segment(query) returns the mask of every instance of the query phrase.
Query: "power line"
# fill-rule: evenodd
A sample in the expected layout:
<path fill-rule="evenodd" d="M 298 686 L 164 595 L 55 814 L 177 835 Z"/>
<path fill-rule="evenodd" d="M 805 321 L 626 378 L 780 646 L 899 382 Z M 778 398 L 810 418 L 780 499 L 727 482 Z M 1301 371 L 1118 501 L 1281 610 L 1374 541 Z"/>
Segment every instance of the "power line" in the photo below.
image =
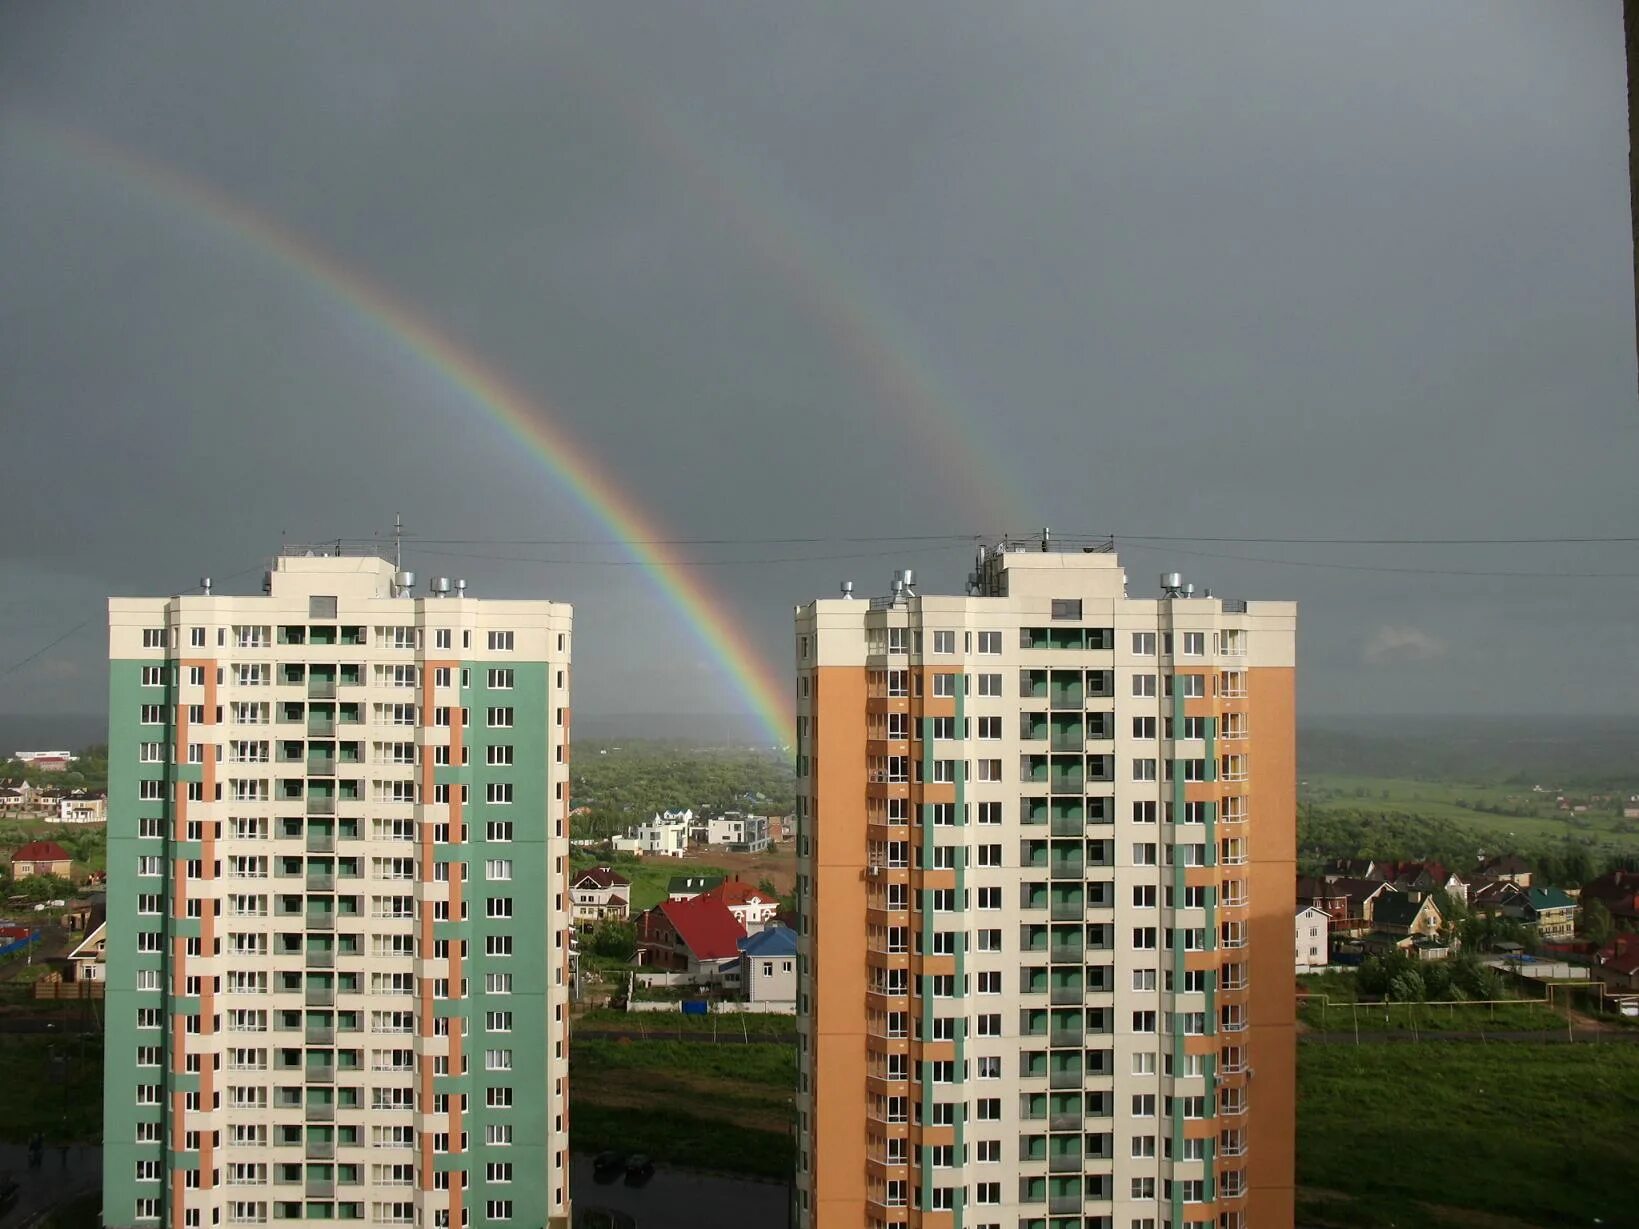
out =
<path fill-rule="evenodd" d="M 567 558 L 544 558 L 536 556 L 500 555 L 466 551 L 448 551 L 421 549 L 416 553 L 438 557 L 473 559 L 570 567 L 636 567 L 647 568 L 655 566 L 646 561 L 629 559 L 615 560 Z M 725 567 L 893 557 L 901 556 L 902 552 L 896 550 L 832 554 L 704 560 L 666 560 L 663 567 Z M 926 548 L 935 551 L 958 549 L 959 542 Z"/>
<path fill-rule="evenodd" d="M 92 623 L 93 619 L 87 619 L 78 624 L 40 649 L 0 670 L 0 678 L 6 677 L 43 656 L 48 652 L 77 634 Z"/>
<path fill-rule="evenodd" d="M 1369 546 L 1479 546 L 1614 545 L 1639 543 L 1639 536 L 1442 537 L 1396 537 L 1242 536 L 1172 535 L 1052 531 L 1053 540 L 1065 542 L 1099 542 L 1111 540 L 1137 542 Z M 1034 529 L 1024 533 L 991 534 L 974 532 L 945 534 L 784 537 L 748 536 L 721 538 L 443 538 L 406 536 L 404 540 L 414 545 L 539 546 L 647 546 L 816 545 L 842 543 L 1035 541 L 1042 530 Z M 379 535 L 338 539 L 345 543 L 382 545 L 384 540 Z"/>
<path fill-rule="evenodd" d="M 1402 567 L 1383 565 L 1362 565 L 1326 561 L 1278 559 L 1219 552 L 1194 551 L 1175 547 L 1137 546 L 1138 549 L 1212 559 L 1224 559 L 1282 566 L 1303 567 L 1383 573 L 1398 573 L 1441 576 L 1554 579 L 1622 579 L 1639 580 L 1639 573 L 1555 572 Z"/>

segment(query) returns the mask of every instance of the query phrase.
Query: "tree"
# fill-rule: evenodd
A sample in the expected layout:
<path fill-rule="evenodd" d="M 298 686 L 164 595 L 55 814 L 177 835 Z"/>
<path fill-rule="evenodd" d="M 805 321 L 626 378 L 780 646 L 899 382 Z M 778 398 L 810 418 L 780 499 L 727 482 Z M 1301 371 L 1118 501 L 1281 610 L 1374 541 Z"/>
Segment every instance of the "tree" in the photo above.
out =
<path fill-rule="evenodd" d="M 1602 946 L 1610 940 L 1614 929 L 1612 914 L 1606 905 L 1596 898 L 1590 898 L 1582 907 L 1580 913 L 1580 925 L 1583 937 L 1594 944 Z"/>
<path fill-rule="evenodd" d="M 589 945 L 593 953 L 599 956 L 629 962 L 636 953 L 636 941 L 635 928 L 631 923 L 612 919 L 604 919 L 597 924 L 592 933 Z"/>

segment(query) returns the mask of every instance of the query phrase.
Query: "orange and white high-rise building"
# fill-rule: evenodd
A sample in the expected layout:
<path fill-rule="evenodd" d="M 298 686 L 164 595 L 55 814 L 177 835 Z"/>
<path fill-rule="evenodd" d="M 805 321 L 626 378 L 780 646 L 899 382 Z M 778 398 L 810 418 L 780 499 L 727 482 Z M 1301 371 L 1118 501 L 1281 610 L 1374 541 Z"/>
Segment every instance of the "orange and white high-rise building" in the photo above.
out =
<path fill-rule="evenodd" d="M 1294 603 L 1220 600 L 1169 578 L 1158 596 L 1133 597 L 1114 553 L 1007 545 L 982 553 L 967 596 L 922 595 L 900 579 L 886 598 L 821 600 L 798 608 L 799 1112 L 795 1222 L 806 1229 L 1289 1229 L 1293 1216 L 1295 1030 L 1290 951 L 1295 841 Z"/>

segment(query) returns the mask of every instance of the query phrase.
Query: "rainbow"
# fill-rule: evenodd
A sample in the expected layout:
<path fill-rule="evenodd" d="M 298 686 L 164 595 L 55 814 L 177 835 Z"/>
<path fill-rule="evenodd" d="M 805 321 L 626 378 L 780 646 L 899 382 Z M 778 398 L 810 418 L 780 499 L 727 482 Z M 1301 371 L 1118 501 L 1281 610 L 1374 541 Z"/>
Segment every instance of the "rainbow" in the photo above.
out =
<path fill-rule="evenodd" d="M 11 114 L 5 126 L 144 190 L 163 203 L 178 206 L 266 256 L 362 320 L 417 361 L 526 447 L 593 518 L 605 525 L 669 605 L 673 607 L 720 666 L 774 743 L 787 747 L 794 743 L 793 705 L 780 676 L 761 655 L 732 613 L 691 574 L 650 513 L 616 483 L 585 446 L 571 436 L 545 404 L 384 288 L 308 240 L 214 186 L 86 132 Z"/>
<path fill-rule="evenodd" d="M 762 265 L 787 283 L 794 297 L 823 327 L 832 344 L 856 372 L 872 381 L 881 403 L 906 423 L 920 458 L 945 473 L 966 475 L 960 483 L 970 520 L 992 537 L 1041 524 L 1041 513 L 1021 474 L 1008 474 L 1007 453 L 988 424 L 997 418 L 974 410 L 942 379 L 908 321 L 898 314 L 791 197 L 767 175 L 674 100 L 656 97 L 647 82 L 619 74 L 588 43 L 577 43 L 574 56 L 560 57 L 553 67 L 610 106 L 651 151 L 665 161 L 747 243 Z"/>

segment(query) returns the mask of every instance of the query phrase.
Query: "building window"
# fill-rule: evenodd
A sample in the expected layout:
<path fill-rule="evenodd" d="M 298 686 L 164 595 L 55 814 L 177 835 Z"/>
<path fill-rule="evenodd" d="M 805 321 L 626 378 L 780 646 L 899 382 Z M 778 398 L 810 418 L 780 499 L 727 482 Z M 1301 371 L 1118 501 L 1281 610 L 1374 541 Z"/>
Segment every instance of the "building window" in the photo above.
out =
<path fill-rule="evenodd" d="M 488 650 L 493 652 L 500 651 L 511 652 L 514 648 L 514 633 L 510 631 L 489 631 L 487 635 Z"/>
<path fill-rule="evenodd" d="M 510 707 L 490 707 L 487 713 L 487 727 L 492 728 L 512 728 L 514 719 L 514 710 Z"/>
<path fill-rule="evenodd" d="M 997 631 L 980 631 L 978 635 L 978 653 L 984 655 L 998 655 L 1002 652 L 1001 643 L 1001 633 Z"/>

